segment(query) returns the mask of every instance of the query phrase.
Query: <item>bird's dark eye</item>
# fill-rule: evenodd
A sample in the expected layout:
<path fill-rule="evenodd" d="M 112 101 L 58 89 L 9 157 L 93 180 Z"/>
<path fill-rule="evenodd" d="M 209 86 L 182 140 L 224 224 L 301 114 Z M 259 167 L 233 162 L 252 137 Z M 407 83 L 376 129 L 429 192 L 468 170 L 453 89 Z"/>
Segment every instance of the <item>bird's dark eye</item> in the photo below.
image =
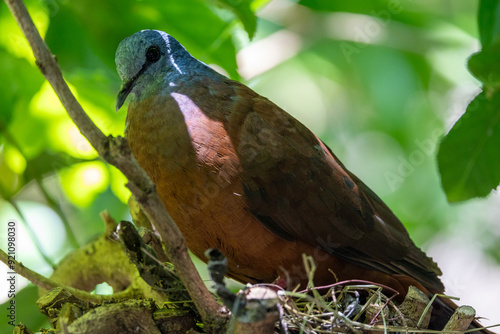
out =
<path fill-rule="evenodd" d="M 161 54 L 160 50 L 156 47 L 154 46 L 152 46 L 148 48 L 146 52 L 146 57 L 147 61 L 154 63 L 154 62 L 158 61 L 161 55 Z"/>

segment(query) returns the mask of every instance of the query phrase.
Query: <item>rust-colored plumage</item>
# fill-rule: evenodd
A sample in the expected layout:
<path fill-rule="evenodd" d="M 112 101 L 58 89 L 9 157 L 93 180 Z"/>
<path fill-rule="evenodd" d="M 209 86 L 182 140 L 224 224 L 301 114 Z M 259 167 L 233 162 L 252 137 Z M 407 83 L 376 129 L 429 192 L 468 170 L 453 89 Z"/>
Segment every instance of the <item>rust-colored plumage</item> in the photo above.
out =
<path fill-rule="evenodd" d="M 413 243 L 401 222 L 373 191 L 346 169 L 329 148 L 302 124 L 273 103 L 239 82 L 229 80 L 195 59 L 171 36 L 159 31 L 143 31 L 123 40 L 117 52 L 117 67 L 124 84 L 117 101 L 118 109 L 129 94 L 134 95 L 128 109 L 126 136 L 135 157 L 157 185 L 157 190 L 164 204 L 185 236 L 189 248 L 201 259 L 207 248 L 219 248 L 228 258 L 229 276 L 243 282 L 271 282 L 279 277 L 290 278 L 292 283 L 304 283 L 306 278 L 302 264 L 302 252 L 312 256 L 318 265 L 315 278 L 316 284 L 328 284 L 338 280 L 363 279 L 391 286 L 405 296 L 409 284 L 429 293 L 444 292 L 444 287 L 438 277 L 441 273 L 437 265 Z"/>
<path fill-rule="evenodd" d="M 271 102 L 236 81 L 199 77 L 176 81 L 175 90 L 166 95 L 154 95 L 140 102 L 132 102 L 129 106 L 126 135 L 134 155 L 152 178 L 166 207 L 185 236 L 190 249 L 201 259 L 206 248 L 219 248 L 228 258 L 229 272 L 232 277 L 245 282 L 271 282 L 286 272 L 295 282 L 305 280 L 301 257 L 303 252 L 319 259 L 317 277 L 318 282 L 331 282 L 335 279 L 327 269 L 332 269 L 339 279 L 363 278 L 370 279 L 373 274 L 381 284 L 395 285 L 394 273 L 418 278 L 419 282 L 435 291 L 442 291 L 443 287 L 437 278 L 440 269 L 411 242 L 403 226 L 381 200 L 353 175 L 347 171 L 322 142 L 300 123 Z M 396 287 L 403 294 L 407 287 L 404 283 Z"/>

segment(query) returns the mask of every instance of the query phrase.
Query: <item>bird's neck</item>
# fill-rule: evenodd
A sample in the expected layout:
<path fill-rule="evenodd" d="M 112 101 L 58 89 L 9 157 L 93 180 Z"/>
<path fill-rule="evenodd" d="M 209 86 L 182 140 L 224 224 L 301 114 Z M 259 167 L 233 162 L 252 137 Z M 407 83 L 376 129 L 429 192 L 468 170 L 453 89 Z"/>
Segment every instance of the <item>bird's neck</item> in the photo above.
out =
<path fill-rule="evenodd" d="M 178 57 L 174 54 L 170 56 L 170 61 L 172 65 L 170 68 L 172 69 L 169 75 L 169 80 L 173 81 L 178 80 L 185 79 L 186 77 L 199 76 L 214 79 L 225 79 L 225 77 L 204 63 L 192 57 L 189 53 L 185 53 Z"/>

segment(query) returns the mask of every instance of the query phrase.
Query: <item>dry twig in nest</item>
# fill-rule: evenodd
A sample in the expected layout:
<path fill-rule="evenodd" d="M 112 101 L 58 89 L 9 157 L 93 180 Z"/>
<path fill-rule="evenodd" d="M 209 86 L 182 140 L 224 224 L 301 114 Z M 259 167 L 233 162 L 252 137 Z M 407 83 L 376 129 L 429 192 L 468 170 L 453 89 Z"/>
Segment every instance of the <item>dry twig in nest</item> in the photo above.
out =
<path fill-rule="evenodd" d="M 315 267 L 312 259 L 305 256 L 304 262 L 309 275 L 309 288 L 303 291 L 297 292 L 280 291 L 279 295 L 282 311 L 281 320 L 276 329 L 280 333 L 300 334 L 339 333 L 458 333 L 465 331 L 472 320 L 473 316 L 459 329 L 453 327 L 453 331 L 440 331 L 427 329 L 432 311 L 432 302 L 418 289 L 411 287 L 402 305 L 398 305 L 392 300 L 399 294 L 389 287 L 374 283 L 360 280 L 353 280 L 336 283 L 328 286 L 314 287 L 313 280 Z"/>

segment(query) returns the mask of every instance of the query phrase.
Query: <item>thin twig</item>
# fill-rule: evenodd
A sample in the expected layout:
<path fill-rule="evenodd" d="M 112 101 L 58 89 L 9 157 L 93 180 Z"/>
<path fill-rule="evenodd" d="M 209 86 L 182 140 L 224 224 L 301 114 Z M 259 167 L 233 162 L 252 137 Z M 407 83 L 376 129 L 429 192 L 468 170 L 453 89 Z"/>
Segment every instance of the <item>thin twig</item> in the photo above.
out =
<path fill-rule="evenodd" d="M 62 287 L 74 296 L 83 301 L 89 302 L 97 304 L 101 304 L 106 301 L 115 301 L 121 299 L 129 298 L 132 296 L 131 291 L 126 289 L 111 295 L 99 295 L 91 294 L 85 291 L 61 284 L 53 281 L 37 273 L 26 267 L 21 263 L 17 261 L 2 250 L 0 250 L 0 261 L 2 262 L 11 268 L 18 274 L 24 277 L 39 287 L 46 290 L 50 290 L 58 287 Z"/>
<path fill-rule="evenodd" d="M 53 268 L 55 264 L 52 260 L 46 253 L 44 247 L 43 247 L 39 238 L 33 230 L 28 222 L 28 221 L 23 213 L 20 209 L 16 202 L 12 199 L 8 200 L 8 202 L 17 213 L 21 219 L 24 223 L 24 226 L 29 236 L 29 237 L 34 244 L 39 253 L 48 265 L 49 264 Z"/>

